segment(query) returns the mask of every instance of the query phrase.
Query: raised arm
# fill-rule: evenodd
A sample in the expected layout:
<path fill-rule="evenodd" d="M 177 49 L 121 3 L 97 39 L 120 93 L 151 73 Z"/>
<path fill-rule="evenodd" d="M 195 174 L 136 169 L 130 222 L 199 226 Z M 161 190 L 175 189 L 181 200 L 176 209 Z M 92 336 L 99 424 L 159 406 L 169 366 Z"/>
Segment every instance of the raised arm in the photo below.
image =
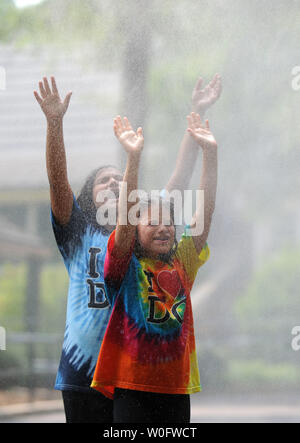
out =
<path fill-rule="evenodd" d="M 119 197 L 118 216 L 118 220 L 116 229 L 115 244 L 120 254 L 123 255 L 129 253 L 135 236 L 136 226 L 129 224 L 128 215 L 131 207 L 135 204 L 128 201 L 128 198 L 131 192 L 138 189 L 138 174 L 140 158 L 144 143 L 142 128 L 139 127 L 135 133 L 126 117 L 122 120 L 120 116 L 114 119 L 114 131 L 116 136 L 127 153 L 127 163 Z"/>
<path fill-rule="evenodd" d="M 182 192 L 188 188 L 189 182 L 192 175 L 199 151 L 199 146 L 195 140 L 186 131 L 182 140 L 176 162 L 175 170 L 165 188 L 170 192 L 173 190 L 177 189 Z M 199 78 L 194 88 L 192 95 L 192 112 L 198 113 L 203 121 L 206 110 L 213 105 L 219 99 L 222 89 L 221 78 L 219 74 L 215 74 L 215 75 L 205 88 L 202 88 L 203 83 L 203 79 Z"/>
<path fill-rule="evenodd" d="M 202 149 L 203 155 L 202 171 L 201 176 L 199 189 L 204 191 L 204 207 L 200 206 L 199 211 L 195 213 L 190 227 L 197 232 L 196 226 L 202 226 L 200 218 L 203 216 L 204 220 L 204 225 L 203 232 L 193 235 L 194 244 L 198 253 L 201 251 L 207 239 L 215 206 L 217 183 L 217 144 L 215 138 L 210 130 L 208 120 L 206 120 L 205 126 L 203 125 L 199 114 L 191 113 L 188 117 L 188 133 Z"/>
<path fill-rule="evenodd" d="M 52 91 L 46 76 L 39 83 L 40 95 L 36 90 L 34 93 L 36 99 L 45 115 L 47 122 L 46 159 L 47 173 L 50 186 L 50 191 L 51 207 L 54 215 L 58 222 L 63 225 L 69 222 L 72 209 L 73 201 L 73 194 L 68 180 L 67 171 L 67 165 L 64 142 L 63 131 L 63 117 L 69 105 L 72 92 L 68 93 L 62 102 L 56 85 L 55 78 L 51 76 L 51 81 Z"/>

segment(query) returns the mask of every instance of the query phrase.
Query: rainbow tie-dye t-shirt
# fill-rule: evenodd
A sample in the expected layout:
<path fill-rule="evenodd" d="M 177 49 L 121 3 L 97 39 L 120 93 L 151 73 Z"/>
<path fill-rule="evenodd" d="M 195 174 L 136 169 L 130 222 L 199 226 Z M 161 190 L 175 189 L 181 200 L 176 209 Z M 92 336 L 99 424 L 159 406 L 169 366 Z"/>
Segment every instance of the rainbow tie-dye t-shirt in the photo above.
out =
<path fill-rule="evenodd" d="M 193 320 L 190 292 L 199 267 L 205 263 L 209 256 L 209 249 L 206 243 L 200 254 L 197 254 L 192 238 L 183 233 L 171 266 L 159 260 L 147 258 L 138 259 L 132 251 L 128 256 L 121 258 L 115 245 L 115 230 L 109 238 L 105 261 L 104 274 L 107 296 L 113 308 L 107 329 L 102 344 L 91 386 L 112 399 L 115 387 L 143 391 L 172 394 L 190 394 L 201 390 L 195 343 Z"/>

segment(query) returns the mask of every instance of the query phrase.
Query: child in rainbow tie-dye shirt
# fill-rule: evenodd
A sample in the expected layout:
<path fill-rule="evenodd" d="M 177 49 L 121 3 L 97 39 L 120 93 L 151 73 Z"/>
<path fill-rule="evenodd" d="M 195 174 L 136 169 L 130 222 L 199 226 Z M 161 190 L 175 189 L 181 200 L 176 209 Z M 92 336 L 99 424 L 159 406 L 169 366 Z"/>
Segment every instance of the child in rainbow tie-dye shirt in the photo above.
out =
<path fill-rule="evenodd" d="M 203 150 L 203 162 L 200 188 L 204 193 L 204 207 L 195 215 L 191 224 L 177 244 L 174 220 L 174 211 L 171 202 L 161 198 L 147 201 L 140 208 L 137 226 L 128 220 L 124 225 L 120 214 L 129 214 L 133 204 L 128 201 L 129 194 L 138 188 L 138 167 L 144 140 L 141 127 L 135 133 L 127 119 L 116 118 L 114 124 L 115 133 L 128 155 L 127 165 L 119 202 L 119 218 L 117 226 L 109 238 L 104 270 L 105 283 L 108 297 L 113 309 L 100 352 L 93 380 L 92 387 L 114 400 L 114 422 L 190 422 L 190 394 L 201 390 L 196 351 L 190 293 L 199 267 L 208 259 L 209 250 L 206 242 L 215 205 L 217 178 L 217 144 L 209 128 L 208 121 L 203 126 L 199 114 L 191 113 L 188 117 L 188 131 Z M 199 233 L 195 228 L 200 225 L 201 216 L 205 226 Z M 170 211 L 166 218 L 166 204 Z"/>

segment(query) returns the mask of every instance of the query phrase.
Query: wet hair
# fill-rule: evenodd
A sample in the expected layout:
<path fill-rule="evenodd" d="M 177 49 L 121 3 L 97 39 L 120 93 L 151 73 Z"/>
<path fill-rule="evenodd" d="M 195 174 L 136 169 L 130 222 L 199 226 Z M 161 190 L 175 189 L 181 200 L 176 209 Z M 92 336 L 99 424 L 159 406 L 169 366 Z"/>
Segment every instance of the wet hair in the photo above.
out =
<path fill-rule="evenodd" d="M 174 212 L 174 205 L 171 200 L 167 200 L 161 197 L 155 198 L 148 196 L 149 198 L 141 200 L 142 208 L 148 209 L 153 204 L 159 203 L 159 207 L 167 202 L 170 206 L 170 213 L 171 219 L 174 223 L 175 217 Z M 172 266 L 174 256 L 175 256 L 177 250 L 178 244 L 176 237 L 176 228 L 175 224 L 174 224 L 175 234 L 174 239 L 174 243 L 172 247 L 168 253 L 164 254 L 159 254 L 158 259 Z M 136 227 L 136 232 L 134 249 L 134 253 L 138 259 L 148 256 L 145 250 L 140 243 L 138 237 L 138 227 Z M 139 217 L 143 214 L 140 210 Z"/>
<path fill-rule="evenodd" d="M 96 177 L 100 171 L 111 168 L 118 170 L 120 169 L 115 166 L 111 165 L 105 165 L 92 170 L 86 179 L 84 184 L 81 189 L 77 197 L 77 201 L 87 220 L 89 224 L 90 224 L 95 228 L 99 230 L 107 231 L 104 226 L 100 226 L 97 222 L 96 218 L 97 210 L 93 198 L 93 192 L 94 184 Z"/>

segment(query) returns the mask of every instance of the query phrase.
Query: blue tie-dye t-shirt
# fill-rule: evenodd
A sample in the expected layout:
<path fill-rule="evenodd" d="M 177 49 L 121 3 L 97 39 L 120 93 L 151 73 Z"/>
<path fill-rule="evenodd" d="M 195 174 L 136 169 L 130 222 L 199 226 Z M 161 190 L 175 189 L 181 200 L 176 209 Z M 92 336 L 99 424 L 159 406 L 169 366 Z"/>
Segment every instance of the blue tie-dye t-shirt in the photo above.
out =
<path fill-rule="evenodd" d="M 66 226 L 59 226 L 51 210 L 51 220 L 57 244 L 62 256 L 69 275 L 69 285 L 65 333 L 61 358 L 54 389 L 63 390 L 78 390 L 82 391 L 91 390 L 90 386 L 95 368 L 99 352 L 111 311 L 105 292 L 103 272 L 104 262 L 109 235 L 94 227 L 88 223 L 74 196 L 71 218 Z"/>

